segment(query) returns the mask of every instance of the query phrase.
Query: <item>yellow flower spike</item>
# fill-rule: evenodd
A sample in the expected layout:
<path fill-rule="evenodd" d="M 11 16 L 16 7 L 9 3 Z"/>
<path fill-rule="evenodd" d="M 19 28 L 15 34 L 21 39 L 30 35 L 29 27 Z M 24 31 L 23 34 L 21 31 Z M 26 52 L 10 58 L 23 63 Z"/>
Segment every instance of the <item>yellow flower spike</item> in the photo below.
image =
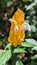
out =
<path fill-rule="evenodd" d="M 10 43 L 12 43 L 13 46 L 16 47 L 17 45 L 20 45 L 24 41 L 24 38 L 25 38 L 25 30 L 20 30 L 20 27 L 24 23 L 24 12 L 21 9 L 19 9 L 15 12 L 15 14 L 13 15 L 12 20 L 15 20 L 14 22 L 11 23 L 10 32 L 9 32 L 9 37 L 8 37 L 8 40 Z M 14 30 L 14 27 L 16 29 L 16 31 Z M 16 27 L 16 28 L 15 27 Z M 18 27 L 18 28 L 17 28 Z"/>

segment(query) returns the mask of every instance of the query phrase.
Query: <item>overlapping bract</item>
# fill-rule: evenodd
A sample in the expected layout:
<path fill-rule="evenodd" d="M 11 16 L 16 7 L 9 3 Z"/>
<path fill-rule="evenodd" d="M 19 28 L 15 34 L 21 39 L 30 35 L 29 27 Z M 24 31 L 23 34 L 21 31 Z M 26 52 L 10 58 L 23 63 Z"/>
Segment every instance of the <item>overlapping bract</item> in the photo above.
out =
<path fill-rule="evenodd" d="M 16 46 L 21 44 L 24 40 L 25 36 L 25 32 L 24 34 L 25 30 L 20 30 L 20 26 L 24 23 L 24 12 L 20 9 L 18 9 L 15 13 L 12 18 L 12 20 L 15 20 L 15 22 L 12 22 L 11 25 L 9 35 L 8 40 L 11 44 L 12 42 L 12 44 L 15 48 Z M 18 26 L 18 29 L 15 33 L 14 29 L 15 26 Z"/>

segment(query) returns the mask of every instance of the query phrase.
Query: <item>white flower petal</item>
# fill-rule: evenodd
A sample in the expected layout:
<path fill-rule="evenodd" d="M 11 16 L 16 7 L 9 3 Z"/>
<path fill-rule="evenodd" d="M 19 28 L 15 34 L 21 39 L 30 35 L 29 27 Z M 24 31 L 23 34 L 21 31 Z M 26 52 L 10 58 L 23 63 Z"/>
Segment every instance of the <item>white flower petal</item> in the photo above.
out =
<path fill-rule="evenodd" d="M 15 20 L 11 19 L 8 20 L 11 22 L 12 23 L 13 22 L 17 22 Z"/>
<path fill-rule="evenodd" d="M 25 30 L 31 31 L 30 25 L 28 23 L 24 22 L 21 27 L 21 31 L 22 29 Z"/>
<path fill-rule="evenodd" d="M 14 29 L 15 33 L 18 29 L 18 26 L 15 26 Z"/>

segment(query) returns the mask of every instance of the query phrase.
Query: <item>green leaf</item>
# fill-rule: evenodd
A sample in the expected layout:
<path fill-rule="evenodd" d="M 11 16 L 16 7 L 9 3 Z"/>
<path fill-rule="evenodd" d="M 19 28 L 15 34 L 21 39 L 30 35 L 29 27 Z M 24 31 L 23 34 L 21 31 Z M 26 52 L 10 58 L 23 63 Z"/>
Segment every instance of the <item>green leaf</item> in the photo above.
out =
<path fill-rule="evenodd" d="M 4 48 L 7 49 L 11 49 L 11 43 L 10 43 Z"/>
<path fill-rule="evenodd" d="M 36 32 L 36 27 L 33 25 L 29 26 L 31 27 L 32 32 Z"/>
<path fill-rule="evenodd" d="M 3 56 L 6 51 L 5 50 L 1 51 L 3 50 L 0 50 L 0 58 Z"/>
<path fill-rule="evenodd" d="M 16 62 L 16 65 L 23 65 L 23 64 L 20 60 Z"/>
<path fill-rule="evenodd" d="M 37 45 L 37 41 L 33 39 L 24 39 L 27 40 L 25 41 L 34 45 Z"/>
<path fill-rule="evenodd" d="M 32 48 L 32 50 L 36 50 L 37 52 L 37 46 L 36 46 Z"/>
<path fill-rule="evenodd" d="M 0 65 L 5 65 L 6 62 L 10 59 L 11 55 L 11 50 L 4 50 L 0 52 Z"/>
<path fill-rule="evenodd" d="M 2 42 L 5 43 L 6 39 L 2 39 Z"/>
<path fill-rule="evenodd" d="M 33 60 L 37 59 L 37 54 L 33 56 L 30 58 Z"/>
<path fill-rule="evenodd" d="M 29 47 L 34 47 L 34 45 L 30 43 L 26 42 L 24 42 L 23 41 L 22 46 Z"/>
<path fill-rule="evenodd" d="M 12 1 L 8 1 L 7 3 L 7 7 L 9 7 L 14 3 Z"/>
<path fill-rule="evenodd" d="M 31 61 L 30 65 L 37 65 L 37 61 L 33 62 L 35 61 Z"/>
<path fill-rule="evenodd" d="M 27 53 L 25 52 L 27 51 L 22 48 L 15 48 L 13 52 L 14 53 L 19 53 L 24 52 Z"/>
<path fill-rule="evenodd" d="M 4 45 L 3 44 L 1 40 L 0 41 L 0 46 Z"/>

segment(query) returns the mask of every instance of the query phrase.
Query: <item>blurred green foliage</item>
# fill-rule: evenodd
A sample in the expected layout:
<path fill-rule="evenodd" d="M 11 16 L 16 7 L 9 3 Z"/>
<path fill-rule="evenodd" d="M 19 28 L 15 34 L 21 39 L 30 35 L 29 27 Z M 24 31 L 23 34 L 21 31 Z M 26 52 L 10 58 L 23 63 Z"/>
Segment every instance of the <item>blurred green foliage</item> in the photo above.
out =
<path fill-rule="evenodd" d="M 37 65 L 37 0 L 0 0 L 0 49 L 2 49 L 6 50 L 2 52 L 2 50 L 0 52 L 0 65 Z M 14 13 L 18 8 L 22 9 L 24 11 L 25 15 L 25 21 L 29 23 L 31 28 L 31 31 L 30 32 L 26 31 L 26 37 L 24 41 L 21 46 L 19 46 L 16 48 L 15 49 L 12 45 L 11 47 L 11 44 L 8 44 L 7 38 L 9 34 L 9 31 L 11 23 L 10 23 L 8 19 L 11 18 Z M 18 55 L 21 55 L 19 54 L 23 52 L 25 54 L 24 58 L 20 59 L 19 59 Z M 6 47 L 6 45 L 7 45 L 7 46 Z"/>

